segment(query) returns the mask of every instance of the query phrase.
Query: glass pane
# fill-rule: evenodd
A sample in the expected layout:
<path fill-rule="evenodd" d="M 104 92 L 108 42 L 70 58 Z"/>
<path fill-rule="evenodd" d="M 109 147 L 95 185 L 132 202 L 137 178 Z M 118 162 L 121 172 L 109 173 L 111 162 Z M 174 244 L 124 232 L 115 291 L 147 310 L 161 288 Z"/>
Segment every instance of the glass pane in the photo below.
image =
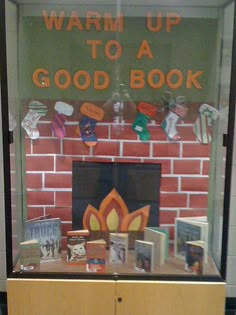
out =
<path fill-rule="evenodd" d="M 24 192 L 22 189 L 22 181 L 25 179 L 21 177 L 22 167 L 22 160 L 21 156 L 22 148 L 20 118 L 19 97 L 19 91 L 18 87 L 19 83 L 18 78 L 18 36 L 17 13 L 16 5 L 8 1 L 6 3 L 6 40 L 7 56 L 8 94 L 9 116 L 9 129 L 12 134 L 12 141 L 10 145 L 10 154 L 11 176 L 11 186 L 12 218 L 12 244 L 13 264 L 17 262 L 19 251 L 19 243 L 22 239 L 22 223 L 24 219 L 22 211 L 22 205 L 24 201 Z M 23 161 L 25 158 L 25 153 L 24 155 Z"/>
<path fill-rule="evenodd" d="M 108 274 L 135 275 L 179 275 L 185 277 L 200 274 L 207 276 L 219 276 L 221 233 L 216 233 L 221 225 L 225 159 L 222 136 L 227 125 L 228 100 L 230 79 L 233 13 L 233 4 L 225 6 L 225 1 L 181 1 L 177 3 L 173 1 L 139 3 L 118 0 L 102 2 L 60 1 L 20 1 L 17 7 L 7 2 L 17 13 L 14 34 L 8 33 L 8 40 L 17 39 L 17 48 L 7 50 L 9 59 L 17 63 L 12 76 L 9 66 L 9 84 L 16 101 L 10 108 L 16 118 L 17 126 L 14 132 L 14 158 L 11 171 L 16 170 L 17 190 L 21 210 L 17 211 L 23 232 L 17 243 L 35 240 L 41 245 L 30 245 L 41 260 L 38 272 L 60 272 L 69 273 L 100 272 Z M 15 267 L 16 273 L 21 269 L 28 273 L 35 265 L 36 259 L 31 267 L 17 261 Z M 78 268 L 70 268 L 73 263 Z"/>
<path fill-rule="evenodd" d="M 228 117 L 229 107 L 229 94 L 230 84 L 231 62 L 232 51 L 233 31 L 234 6 L 232 3 L 225 7 L 223 14 L 222 46 L 221 55 L 222 53 L 219 80 L 220 85 L 219 92 L 219 109 L 220 113 L 218 127 L 215 133 L 215 139 L 216 153 L 212 171 L 217 175 L 213 176 L 215 182 L 211 186 L 213 195 L 212 206 L 214 210 L 212 210 L 213 221 L 212 228 L 213 235 L 212 252 L 218 266 L 220 266 L 221 252 L 221 248 L 222 244 L 220 235 L 222 235 L 223 213 L 224 183 L 226 155 L 226 148 L 221 146 L 223 137 L 223 134 L 227 134 Z"/>

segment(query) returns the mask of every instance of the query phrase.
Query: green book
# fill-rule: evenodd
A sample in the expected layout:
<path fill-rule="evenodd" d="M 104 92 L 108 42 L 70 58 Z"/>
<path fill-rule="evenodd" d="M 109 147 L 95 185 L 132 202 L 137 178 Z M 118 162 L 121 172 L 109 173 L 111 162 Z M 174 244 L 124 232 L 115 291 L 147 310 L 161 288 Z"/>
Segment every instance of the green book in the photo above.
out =
<path fill-rule="evenodd" d="M 28 240 L 30 241 L 21 242 L 20 245 L 20 254 L 19 258 L 20 266 L 21 271 L 34 271 L 39 270 L 40 264 L 40 245 L 38 241 L 36 240 Z"/>

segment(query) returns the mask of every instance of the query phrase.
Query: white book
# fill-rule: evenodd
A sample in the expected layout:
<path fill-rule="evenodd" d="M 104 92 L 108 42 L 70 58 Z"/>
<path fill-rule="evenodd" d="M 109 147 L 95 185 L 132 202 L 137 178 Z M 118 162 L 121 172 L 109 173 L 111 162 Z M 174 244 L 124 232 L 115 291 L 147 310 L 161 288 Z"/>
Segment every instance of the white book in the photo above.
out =
<path fill-rule="evenodd" d="M 110 233 L 110 238 L 109 257 L 109 262 L 113 264 L 123 264 L 127 263 L 128 259 L 128 233 Z"/>
<path fill-rule="evenodd" d="M 149 242 L 153 242 L 154 244 L 154 264 L 160 266 L 164 264 L 165 262 L 166 252 L 166 234 L 162 232 L 152 229 L 147 227 L 147 228 L 144 229 L 144 240 Z"/>

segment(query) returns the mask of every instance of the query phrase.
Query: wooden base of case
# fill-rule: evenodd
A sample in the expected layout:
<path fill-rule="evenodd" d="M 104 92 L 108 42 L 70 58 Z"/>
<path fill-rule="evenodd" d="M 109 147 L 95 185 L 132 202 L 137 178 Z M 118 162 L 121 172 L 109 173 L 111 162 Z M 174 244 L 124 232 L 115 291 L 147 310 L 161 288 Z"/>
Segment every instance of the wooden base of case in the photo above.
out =
<path fill-rule="evenodd" d="M 152 315 L 156 314 L 175 315 L 210 315 L 208 314 L 220 315 L 224 315 L 225 297 L 225 283 L 189 282 L 147 281 L 111 281 L 71 280 L 27 279 L 7 279 L 8 305 L 8 315 L 50 315 L 54 314 L 61 315 L 67 314 L 74 315 L 80 314 L 87 315 L 128 315 L 132 314 L 139 315 Z"/>

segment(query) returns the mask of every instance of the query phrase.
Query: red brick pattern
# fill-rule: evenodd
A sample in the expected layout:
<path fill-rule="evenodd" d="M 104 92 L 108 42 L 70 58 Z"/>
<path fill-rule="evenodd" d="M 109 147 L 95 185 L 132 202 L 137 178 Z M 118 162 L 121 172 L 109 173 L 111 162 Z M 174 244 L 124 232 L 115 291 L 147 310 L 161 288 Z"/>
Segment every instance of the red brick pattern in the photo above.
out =
<path fill-rule="evenodd" d="M 177 159 L 180 155 L 180 144 L 178 143 L 172 143 L 167 141 L 164 143 L 154 143 L 153 146 L 153 157 L 160 157 L 165 158 L 167 157 L 172 158 L 176 157 Z"/>
<path fill-rule="evenodd" d="M 50 174 L 45 174 L 45 188 L 62 188 L 66 189 L 68 188 L 72 189 L 72 181 L 71 174 L 59 174 L 61 173 L 54 174 L 48 173 Z"/>
<path fill-rule="evenodd" d="M 150 143 L 148 142 L 140 142 L 136 141 L 138 142 L 124 142 L 123 145 L 123 156 L 138 157 L 148 157 L 150 154 Z"/>
<path fill-rule="evenodd" d="M 193 135 L 191 122 L 177 126 L 181 139 L 178 143 L 169 141 L 160 126 L 160 121 L 152 122 L 146 127 L 150 133 L 150 140 L 145 142 L 139 140 L 138 135 L 131 129 L 131 123 L 116 125 L 105 122 L 99 122 L 96 126 L 96 134 L 98 138 L 97 146 L 90 148 L 84 144 L 76 131 L 78 121 L 66 121 L 66 135 L 64 139 L 55 138 L 50 127 L 51 122 L 45 120 L 38 123 L 40 138 L 34 141 L 25 136 L 25 149 L 26 181 L 28 218 L 50 213 L 54 217 L 60 217 L 62 221 L 63 236 L 67 235 L 66 231 L 72 228 L 72 161 L 92 161 L 109 162 L 114 161 L 135 163 L 139 162 L 146 163 L 161 163 L 162 174 L 160 196 L 160 208 L 159 223 L 169 229 L 172 239 L 174 234 L 174 223 L 175 217 L 182 216 L 205 215 L 208 202 L 208 181 L 210 145 L 203 145 L 198 143 Z"/>
<path fill-rule="evenodd" d="M 182 191 L 191 191 L 200 192 L 204 192 L 208 190 L 208 177 L 204 178 L 196 177 L 184 177 L 182 178 L 181 179 L 181 185 Z"/>
<path fill-rule="evenodd" d="M 26 187 L 29 189 L 42 189 L 43 186 L 42 181 L 42 174 L 27 173 L 26 176 Z"/>
<path fill-rule="evenodd" d="M 197 160 L 193 160 L 179 159 L 177 160 L 178 159 L 174 160 L 174 174 L 180 174 L 178 175 L 185 174 L 196 174 L 200 175 L 200 169 L 201 163 L 199 159 Z"/>

